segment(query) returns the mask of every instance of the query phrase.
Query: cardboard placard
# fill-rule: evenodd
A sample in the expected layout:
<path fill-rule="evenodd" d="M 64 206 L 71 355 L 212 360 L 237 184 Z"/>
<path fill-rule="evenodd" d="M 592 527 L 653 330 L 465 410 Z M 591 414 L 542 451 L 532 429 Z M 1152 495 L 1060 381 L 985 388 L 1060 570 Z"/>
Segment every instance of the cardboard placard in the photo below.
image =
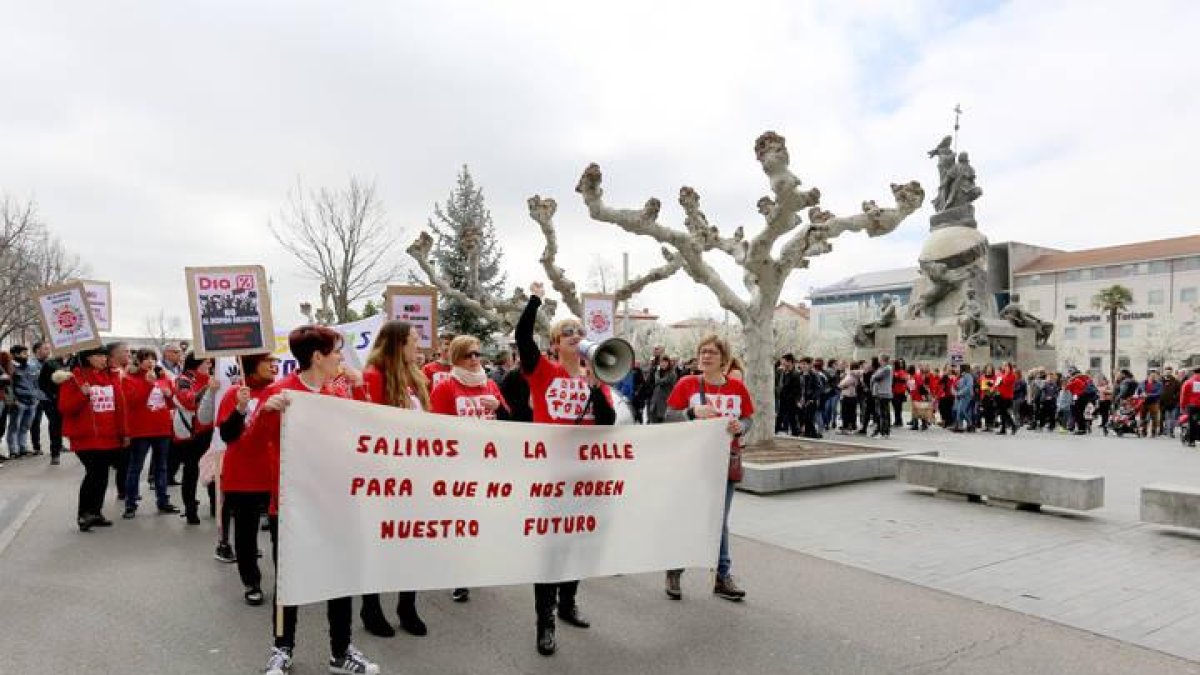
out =
<path fill-rule="evenodd" d="M 589 340 L 600 342 L 614 337 L 616 330 L 616 299 L 614 295 L 602 294 L 582 294 L 582 298 L 584 312 L 583 323 Z"/>
<path fill-rule="evenodd" d="M 435 286 L 397 285 L 387 287 L 384 294 L 385 300 L 384 313 L 389 320 L 400 320 L 409 322 L 416 328 L 419 339 L 419 347 L 424 350 L 434 350 L 437 346 L 437 313 L 438 293 Z"/>
<path fill-rule="evenodd" d="M 81 282 L 76 281 L 45 287 L 32 293 L 33 300 L 38 309 L 38 315 L 44 334 L 50 345 L 52 356 L 61 357 L 81 350 L 101 347 L 102 343 L 96 323 L 87 299 L 87 291 Z"/>
<path fill-rule="evenodd" d="M 275 341 L 266 271 L 262 266 L 225 266 L 221 267 L 191 267 L 185 268 L 195 353 L 202 358 L 245 355 L 274 351 Z"/>
<path fill-rule="evenodd" d="M 110 282 L 81 279 L 80 283 L 85 287 L 89 304 L 98 330 L 104 332 L 112 331 L 112 295 Z"/>

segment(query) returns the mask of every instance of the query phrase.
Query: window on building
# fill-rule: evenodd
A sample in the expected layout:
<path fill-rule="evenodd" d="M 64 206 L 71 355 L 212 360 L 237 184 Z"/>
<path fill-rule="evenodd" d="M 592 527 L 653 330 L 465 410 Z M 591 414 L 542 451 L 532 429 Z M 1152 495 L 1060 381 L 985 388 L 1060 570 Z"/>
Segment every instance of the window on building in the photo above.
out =
<path fill-rule="evenodd" d="M 1096 357 L 1094 356 L 1089 358 L 1089 370 L 1094 371 L 1098 371 L 1102 369 L 1103 360 L 1102 357 Z"/>
<path fill-rule="evenodd" d="M 1155 261 L 1150 263 L 1149 264 L 1149 272 L 1152 274 L 1162 274 L 1170 272 L 1170 261 Z"/>
<path fill-rule="evenodd" d="M 1041 311 L 1041 305 L 1040 300 L 1035 299 L 1028 302 L 1028 307 L 1029 311 L 1036 314 Z"/>
<path fill-rule="evenodd" d="M 1131 264 L 1121 265 L 1121 272 L 1122 276 L 1132 276 L 1137 273 L 1137 269 L 1136 265 Z"/>
<path fill-rule="evenodd" d="M 1137 273 L 1142 275 L 1150 273 L 1150 263 L 1147 263 L 1137 263 Z"/>
<path fill-rule="evenodd" d="M 1195 303 L 1197 300 L 1197 287 L 1188 287 L 1180 289 L 1180 303 Z"/>
<path fill-rule="evenodd" d="M 1073 282 L 1080 281 L 1081 277 L 1081 272 L 1078 270 L 1072 270 L 1064 273 L 1064 281 L 1069 282 Z"/>
<path fill-rule="evenodd" d="M 1090 269 L 1079 270 L 1079 280 L 1084 281 L 1091 281 L 1094 277 L 1094 270 Z"/>
<path fill-rule="evenodd" d="M 1066 297 L 1064 300 L 1064 308 L 1068 310 L 1073 310 L 1077 308 L 1077 298 L 1073 297 Z"/>
<path fill-rule="evenodd" d="M 1068 327 L 1064 329 L 1063 334 L 1065 340 L 1072 340 L 1076 339 L 1077 335 L 1077 331 L 1076 327 Z"/>
<path fill-rule="evenodd" d="M 1130 368 L 1130 358 L 1127 356 L 1118 356 L 1118 369 L 1126 369 Z"/>
<path fill-rule="evenodd" d="M 1132 338 L 1134 334 L 1134 328 L 1132 324 L 1125 323 L 1118 327 L 1118 337 L 1123 338 Z"/>
<path fill-rule="evenodd" d="M 1162 363 L 1160 359 L 1148 359 L 1147 365 L 1149 369 L 1158 369 L 1162 368 Z"/>
<path fill-rule="evenodd" d="M 1163 289 L 1155 289 L 1148 291 L 1148 304 L 1153 305 L 1159 305 L 1164 304 L 1165 297 Z"/>
<path fill-rule="evenodd" d="M 1091 326 L 1089 329 L 1089 339 L 1100 339 L 1104 337 L 1103 327 L 1099 326 Z"/>

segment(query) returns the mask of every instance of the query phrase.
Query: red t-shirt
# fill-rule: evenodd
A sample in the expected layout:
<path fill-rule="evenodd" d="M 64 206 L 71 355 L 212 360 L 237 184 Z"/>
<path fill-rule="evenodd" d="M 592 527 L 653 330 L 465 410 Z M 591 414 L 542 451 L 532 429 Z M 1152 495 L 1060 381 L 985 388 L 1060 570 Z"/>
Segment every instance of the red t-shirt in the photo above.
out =
<path fill-rule="evenodd" d="M 488 377 L 484 385 L 476 386 L 466 386 L 453 377 L 449 377 L 434 388 L 430 396 L 431 411 L 437 414 L 451 415 L 491 420 L 496 419 L 496 413 L 485 409 L 480 401 L 481 397 L 490 395 L 499 401 L 501 406 L 508 407 L 496 383 Z"/>
<path fill-rule="evenodd" d="M 750 394 L 742 381 L 727 378 L 725 383 L 719 386 L 704 382 L 701 376 L 689 375 L 678 381 L 668 398 L 667 404 L 671 409 L 684 410 L 705 403 L 714 407 L 721 416 L 734 419 L 750 417 L 754 414 L 754 406 Z M 735 449 L 738 443 L 736 438 L 730 443 Z M 702 389 L 704 401 L 700 401 Z"/>
<path fill-rule="evenodd" d="M 427 363 L 422 369 L 423 373 L 429 381 L 430 391 L 443 381 L 449 378 L 452 370 L 452 365 L 438 361 L 438 362 Z"/>
<path fill-rule="evenodd" d="M 538 423 L 595 425 L 593 410 L 589 407 L 584 411 L 590 396 L 590 386 L 587 377 L 571 377 L 562 365 L 545 357 L 540 357 L 532 373 L 526 373 L 526 379 L 530 388 L 530 398 L 533 408 L 533 422 Z M 601 385 L 601 389 L 611 405 L 612 395 L 607 385 Z"/>

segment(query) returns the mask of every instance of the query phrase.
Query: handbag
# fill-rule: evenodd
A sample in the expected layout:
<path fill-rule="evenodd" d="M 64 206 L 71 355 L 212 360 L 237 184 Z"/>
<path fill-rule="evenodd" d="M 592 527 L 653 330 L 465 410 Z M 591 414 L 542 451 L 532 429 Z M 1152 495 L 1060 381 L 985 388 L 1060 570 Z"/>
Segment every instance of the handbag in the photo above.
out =
<path fill-rule="evenodd" d="M 743 480 L 744 476 L 744 469 L 740 447 L 735 450 L 731 450 L 727 474 L 727 480 L 730 482 L 739 482 Z M 702 376 L 698 378 L 700 383 L 700 401 L 701 405 L 706 405 L 705 386 Z M 740 437 L 734 441 L 735 448 L 741 442 Z"/>

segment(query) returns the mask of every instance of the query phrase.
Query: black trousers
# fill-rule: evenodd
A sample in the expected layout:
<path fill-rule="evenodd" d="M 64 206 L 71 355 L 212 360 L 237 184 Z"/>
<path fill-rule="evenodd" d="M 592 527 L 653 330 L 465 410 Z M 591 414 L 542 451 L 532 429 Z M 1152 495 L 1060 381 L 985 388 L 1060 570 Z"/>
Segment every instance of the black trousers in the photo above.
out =
<path fill-rule="evenodd" d="M 821 434 L 817 430 L 815 420 L 817 412 L 817 403 L 814 401 L 805 401 L 801 406 L 799 410 L 799 423 L 804 437 L 809 438 L 820 438 Z"/>
<path fill-rule="evenodd" d="M 905 395 L 893 397 L 891 404 L 894 415 L 893 426 L 902 426 L 904 425 L 902 414 L 904 404 L 907 398 Z"/>
<path fill-rule="evenodd" d="M 1187 408 L 1188 420 L 1188 443 L 1194 443 L 1200 440 L 1200 406 L 1193 405 Z"/>
<path fill-rule="evenodd" d="M 876 398 L 877 408 L 876 412 L 877 424 L 877 429 L 880 435 L 886 436 L 890 435 L 891 420 L 890 409 L 892 406 L 892 399 Z"/>
<path fill-rule="evenodd" d="M 268 511 L 270 500 L 270 492 L 224 492 L 224 509 L 229 512 L 233 522 L 234 542 L 239 576 L 246 587 L 260 587 L 262 577 L 258 562 L 258 538 L 260 515 Z M 271 536 L 274 549 L 275 532 L 271 532 Z"/>
<path fill-rule="evenodd" d="M 799 411 L 795 401 L 781 400 L 777 414 L 776 431 L 782 431 L 790 435 L 796 436 L 800 434 Z"/>
<path fill-rule="evenodd" d="M 60 456 L 63 449 L 63 441 L 62 418 L 55 401 L 45 401 L 39 404 L 45 415 L 48 425 L 48 432 L 50 440 L 50 450 L 51 456 L 56 458 Z M 40 432 L 35 428 L 33 435 L 35 449 L 40 447 Z"/>
<path fill-rule="evenodd" d="M 198 502 L 196 496 L 199 477 L 199 462 L 207 451 L 214 433 L 210 430 L 199 434 L 186 441 L 173 443 L 175 455 L 181 462 L 183 469 L 183 476 L 181 486 L 181 492 L 185 513 L 189 515 L 196 515 L 198 508 Z M 168 477 L 174 476 L 168 464 Z"/>
<path fill-rule="evenodd" d="M 855 430 L 857 422 L 857 399 L 854 397 L 845 397 L 843 396 L 840 401 L 842 425 L 842 430 L 851 431 Z"/>
<path fill-rule="evenodd" d="M 954 421 L 953 419 L 954 397 L 944 396 L 938 400 L 938 412 L 944 426 L 948 427 L 953 426 Z"/>
<path fill-rule="evenodd" d="M 84 450 L 75 452 L 86 472 L 80 485 L 77 515 L 81 517 L 87 515 L 100 515 L 108 485 L 108 474 L 120 451 L 118 448 L 108 450 Z"/>
<path fill-rule="evenodd" d="M 402 591 L 398 593 L 396 612 L 402 617 L 416 615 L 416 610 L 415 602 L 416 598 L 416 591 Z M 372 613 L 382 614 L 381 596 L 377 593 L 363 595 L 361 611 L 364 615 Z"/>
<path fill-rule="evenodd" d="M 996 396 L 994 402 L 995 408 L 998 416 L 1001 431 L 1005 431 L 1011 428 L 1014 433 L 1017 431 L 1017 424 L 1014 420 L 1012 414 L 1013 403 L 1011 399 L 1006 399 Z"/>
<path fill-rule="evenodd" d="M 578 587 L 580 582 L 577 580 L 558 583 L 534 584 L 535 606 L 538 626 L 552 625 L 554 621 L 554 613 L 557 607 L 571 608 L 575 606 Z"/>
<path fill-rule="evenodd" d="M 119 496 L 123 497 L 125 493 L 125 482 L 128 474 L 129 456 L 129 447 L 117 449 L 111 461 L 111 466 L 114 471 L 117 490 Z"/>
<path fill-rule="evenodd" d="M 352 638 L 352 620 L 353 600 L 350 596 L 327 600 L 327 619 L 329 627 L 330 649 L 331 655 L 337 658 L 344 656 Z M 280 611 L 272 611 L 272 622 L 276 647 L 294 649 L 298 612 L 298 606 L 283 606 Z M 272 545 L 272 558 L 277 566 L 278 546 L 278 518 L 270 515 L 269 520 Z M 273 605 L 278 608 L 277 585 L 273 595 Z M 239 568 L 243 557 L 239 551 Z M 235 533 L 241 530 L 235 524 Z M 278 623 L 282 614 L 282 626 Z"/>
<path fill-rule="evenodd" d="M 1085 419 L 1085 412 L 1087 404 L 1091 401 L 1087 395 L 1080 395 L 1073 403 L 1071 408 L 1073 425 L 1073 431 L 1077 433 L 1082 433 L 1087 430 Z"/>
<path fill-rule="evenodd" d="M 41 423 L 46 405 L 46 401 L 39 400 L 36 404 L 34 415 L 30 427 L 30 437 L 32 449 L 37 453 L 41 453 Z"/>

